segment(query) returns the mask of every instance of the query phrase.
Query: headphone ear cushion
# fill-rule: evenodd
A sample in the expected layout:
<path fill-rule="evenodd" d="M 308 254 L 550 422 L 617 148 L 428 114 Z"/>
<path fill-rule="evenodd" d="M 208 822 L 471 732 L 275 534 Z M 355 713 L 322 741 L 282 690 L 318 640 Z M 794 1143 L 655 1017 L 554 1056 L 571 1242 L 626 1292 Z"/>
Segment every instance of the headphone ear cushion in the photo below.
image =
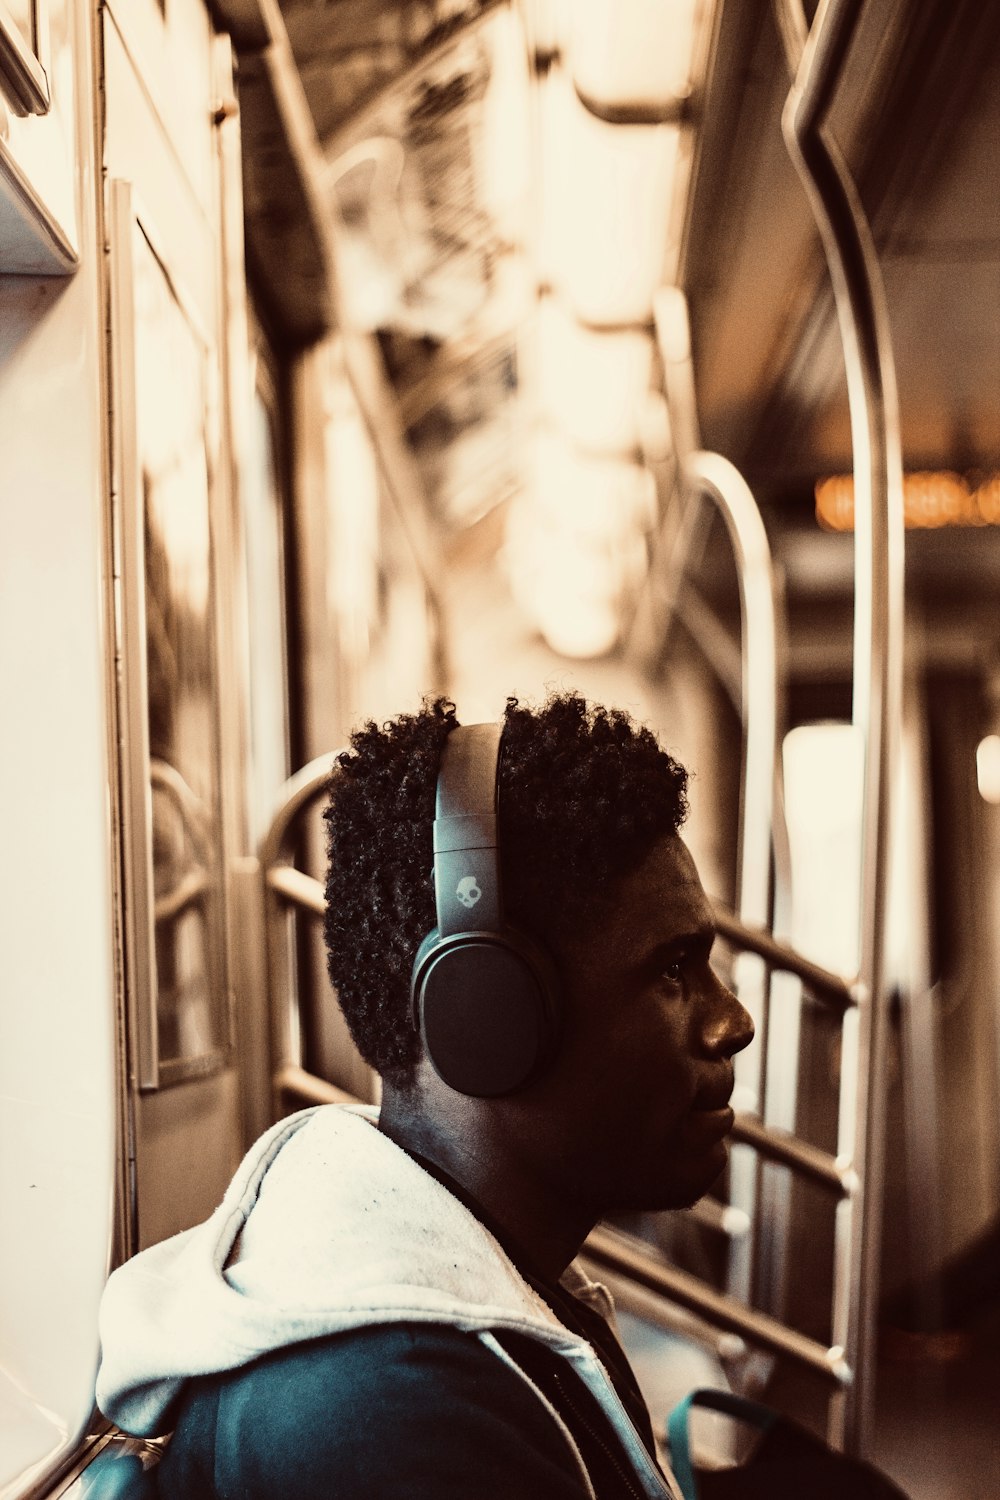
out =
<path fill-rule="evenodd" d="M 547 963 L 536 964 L 528 946 L 512 933 L 509 941 L 483 934 L 440 940 L 434 932 L 422 944 L 414 968 L 414 1000 L 425 1051 L 436 1072 L 449 1087 L 470 1096 L 493 1097 L 514 1092 L 529 1082 L 550 1059 L 555 1042 L 556 1005 Z"/>

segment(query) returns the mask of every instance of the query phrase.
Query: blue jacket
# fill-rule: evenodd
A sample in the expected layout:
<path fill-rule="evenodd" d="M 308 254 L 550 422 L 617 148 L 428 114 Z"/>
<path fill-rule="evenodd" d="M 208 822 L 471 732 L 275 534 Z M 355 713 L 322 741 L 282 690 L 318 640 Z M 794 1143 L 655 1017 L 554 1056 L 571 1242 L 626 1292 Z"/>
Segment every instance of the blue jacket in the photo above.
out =
<path fill-rule="evenodd" d="M 408 1500 L 513 1500 L 678 1496 L 650 1454 L 595 1347 L 565 1308 L 575 1305 L 607 1317 L 609 1296 L 571 1266 L 554 1301 L 566 1319 L 521 1275 L 493 1235 L 455 1195 L 373 1127 L 376 1111 L 329 1106 L 304 1111 L 278 1123 L 252 1148 L 211 1220 L 140 1254 L 112 1275 L 101 1310 L 102 1362 L 97 1388 L 100 1409 L 127 1431 L 148 1436 L 176 1429 L 159 1477 L 164 1500 L 250 1500 L 406 1496 Z"/>

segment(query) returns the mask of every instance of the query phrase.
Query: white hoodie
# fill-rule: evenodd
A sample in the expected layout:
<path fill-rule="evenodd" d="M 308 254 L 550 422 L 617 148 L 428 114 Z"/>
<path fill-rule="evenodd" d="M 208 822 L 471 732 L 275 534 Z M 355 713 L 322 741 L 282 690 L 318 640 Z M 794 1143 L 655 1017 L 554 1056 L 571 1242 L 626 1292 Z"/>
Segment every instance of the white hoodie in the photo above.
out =
<path fill-rule="evenodd" d="M 591 1346 L 562 1326 L 540 1296 L 523 1280 L 495 1239 L 465 1206 L 374 1126 L 376 1108 L 325 1106 L 304 1110 L 277 1123 L 249 1150 L 216 1212 L 206 1222 L 142 1252 L 111 1275 L 101 1308 L 102 1361 L 96 1389 L 100 1409 L 127 1432 L 150 1436 L 169 1426 L 168 1410 L 186 1379 L 238 1368 L 271 1351 L 326 1335 L 383 1323 L 429 1322 L 471 1331 L 508 1366 L 512 1359 L 490 1335 L 505 1329 L 534 1337 L 569 1362 L 604 1409 L 625 1447 L 645 1495 L 680 1497 L 658 1474 Z M 572 1265 L 563 1280 L 567 1288 L 609 1318 L 609 1294 Z M 580 1464 L 576 1446 L 556 1411 L 545 1403 Z"/>

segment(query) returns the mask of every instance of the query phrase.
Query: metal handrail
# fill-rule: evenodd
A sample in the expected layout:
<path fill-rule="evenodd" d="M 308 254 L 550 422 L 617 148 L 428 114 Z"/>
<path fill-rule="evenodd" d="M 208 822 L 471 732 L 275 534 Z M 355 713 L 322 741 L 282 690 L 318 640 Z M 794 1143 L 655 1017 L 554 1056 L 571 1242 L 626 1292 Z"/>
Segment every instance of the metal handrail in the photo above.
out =
<path fill-rule="evenodd" d="M 777 732 L 778 673 L 773 571 L 770 548 L 759 509 L 746 481 L 731 462 L 718 454 L 698 450 L 683 461 L 684 480 L 689 487 L 711 498 L 724 521 L 735 557 L 741 604 L 745 746 L 740 824 L 741 838 L 738 907 L 742 923 L 766 925 L 770 912 L 771 830 L 773 818 L 773 787 Z"/>
<path fill-rule="evenodd" d="M 323 909 L 323 885 L 291 864 L 298 817 L 327 790 L 337 752 L 317 757 L 290 777 L 279 791 L 276 811 L 260 847 L 260 864 L 265 888 L 265 929 L 271 1036 L 271 1078 L 275 1106 L 281 1111 L 283 1104 L 281 1079 L 288 1068 L 301 1068 L 303 1057 L 302 1038 L 296 998 L 287 973 L 288 934 L 286 928 L 286 904 L 302 906 L 321 916 Z M 273 893 L 283 900 L 267 899 Z"/>
<path fill-rule="evenodd" d="M 290 865 L 276 865 L 266 871 L 266 881 L 268 888 L 276 892 L 288 902 L 322 917 L 325 911 L 325 898 L 322 883 L 316 879 Z"/>
<path fill-rule="evenodd" d="M 186 872 L 172 889 L 165 894 L 156 898 L 154 905 L 154 921 L 156 925 L 172 922 L 192 906 L 201 903 L 214 890 L 210 875 L 199 865 Z"/>
<path fill-rule="evenodd" d="M 300 813 L 323 793 L 329 785 L 333 766 L 342 751 L 332 751 L 314 759 L 286 780 L 277 795 L 275 813 L 260 846 L 260 866 L 266 871 L 288 862 L 294 840 L 293 830 Z"/>
<path fill-rule="evenodd" d="M 790 1132 L 768 1126 L 754 1116 L 742 1113 L 737 1115 L 732 1132 L 733 1142 L 751 1146 L 759 1156 L 769 1161 L 789 1167 L 800 1175 L 844 1197 L 853 1195 L 858 1189 L 858 1177 L 852 1166 L 829 1153 L 802 1140 Z"/>
<path fill-rule="evenodd" d="M 824 0 L 807 34 L 800 0 L 775 0 L 780 31 L 794 78 L 781 121 L 787 149 L 803 183 L 820 234 L 832 284 L 844 350 L 854 459 L 855 543 L 854 723 L 861 728 L 865 747 L 860 969 L 856 1007 L 844 1017 L 839 1130 L 841 1154 L 859 1165 L 863 1190 L 838 1206 L 832 1334 L 843 1343 L 857 1372 L 853 1387 L 833 1402 L 829 1436 L 854 1452 L 868 1450 L 872 1420 L 884 1141 L 886 1025 L 885 962 L 890 811 L 902 701 L 904 537 L 898 404 L 885 293 L 872 234 L 846 163 L 823 129 L 862 10 L 863 0 Z"/>
<path fill-rule="evenodd" d="M 295 1064 L 285 1064 L 276 1071 L 273 1080 L 275 1090 L 279 1095 L 318 1105 L 335 1104 L 351 1105 L 362 1103 L 356 1096 Z"/>
<path fill-rule="evenodd" d="M 822 1003 L 843 1014 L 857 1003 L 856 987 L 840 976 L 803 957 L 792 948 L 774 937 L 766 929 L 749 927 L 738 920 L 723 906 L 716 904 L 714 910 L 715 922 L 718 934 L 736 948 L 753 953 L 765 960 L 771 969 L 790 974 L 801 980 L 811 994 Z"/>
<path fill-rule="evenodd" d="M 673 1266 L 640 1242 L 603 1224 L 592 1231 L 585 1242 L 581 1253 L 690 1310 L 723 1330 L 734 1333 L 771 1352 L 787 1356 L 824 1377 L 839 1388 L 850 1383 L 852 1376 L 842 1348 L 823 1344 L 732 1297 L 714 1291 L 698 1278 Z"/>
<path fill-rule="evenodd" d="M 150 755 L 149 780 L 152 788 L 163 792 L 172 802 L 179 812 L 185 829 L 195 846 L 198 861 L 207 867 L 212 861 L 212 839 L 209 831 L 210 815 L 202 800 L 193 790 L 178 769 L 164 758 Z"/>

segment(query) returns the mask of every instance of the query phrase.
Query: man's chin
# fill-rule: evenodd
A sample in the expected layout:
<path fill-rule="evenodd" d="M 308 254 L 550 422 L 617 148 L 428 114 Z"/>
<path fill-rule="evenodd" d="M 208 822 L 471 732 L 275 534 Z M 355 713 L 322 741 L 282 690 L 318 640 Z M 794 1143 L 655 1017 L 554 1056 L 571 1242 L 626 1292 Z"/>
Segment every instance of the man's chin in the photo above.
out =
<path fill-rule="evenodd" d="M 725 1170 L 728 1154 L 723 1143 L 721 1151 L 715 1150 L 716 1160 L 701 1173 L 688 1175 L 681 1181 L 674 1179 L 669 1182 L 660 1181 L 636 1187 L 634 1191 L 623 1193 L 613 1207 L 606 1210 L 606 1214 L 680 1211 L 690 1209 L 711 1190 Z"/>
<path fill-rule="evenodd" d="M 717 1184 L 728 1163 L 728 1146 L 724 1139 L 713 1144 L 710 1150 L 704 1153 L 698 1164 L 698 1172 L 693 1171 L 684 1182 L 671 1184 L 669 1195 L 671 1201 L 662 1203 L 663 1210 L 686 1210 L 692 1208 Z"/>

